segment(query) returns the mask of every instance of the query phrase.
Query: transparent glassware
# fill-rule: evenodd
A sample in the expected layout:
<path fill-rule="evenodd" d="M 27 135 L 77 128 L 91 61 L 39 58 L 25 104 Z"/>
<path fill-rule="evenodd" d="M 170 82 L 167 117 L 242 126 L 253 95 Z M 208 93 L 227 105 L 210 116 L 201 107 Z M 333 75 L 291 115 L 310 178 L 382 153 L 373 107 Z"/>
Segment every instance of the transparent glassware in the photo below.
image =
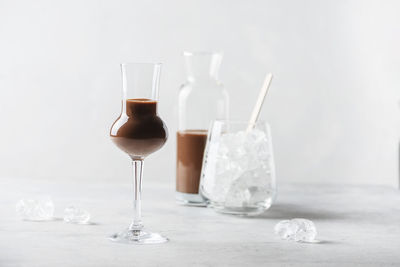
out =
<path fill-rule="evenodd" d="M 251 130 L 247 130 L 248 122 L 222 121 L 214 121 L 210 127 L 204 158 L 203 165 L 200 190 L 202 195 L 208 200 L 210 206 L 218 212 L 239 215 L 257 215 L 262 213 L 271 206 L 276 196 L 275 168 L 270 129 L 267 123 L 261 121 L 256 123 L 252 126 Z"/>
<path fill-rule="evenodd" d="M 178 111 L 179 114 L 177 138 L 177 157 L 176 180 L 176 198 L 179 203 L 188 205 L 205 206 L 204 200 L 199 193 L 199 188 L 201 169 L 208 128 L 211 122 L 216 119 L 228 119 L 229 100 L 227 92 L 222 84 L 218 79 L 218 74 L 222 59 L 222 53 L 216 52 L 185 52 L 183 53 L 187 75 L 187 80 L 181 87 L 179 92 Z"/>
<path fill-rule="evenodd" d="M 134 190 L 133 207 L 133 220 L 129 227 L 121 232 L 115 234 L 110 237 L 112 241 L 124 243 L 142 244 L 163 243 L 169 240 L 159 234 L 150 232 L 144 229 L 141 217 L 141 201 L 143 170 L 143 166 L 144 160 L 147 156 L 161 148 L 165 143 L 168 137 L 167 127 L 158 115 L 157 108 L 161 64 L 145 63 L 127 63 L 121 64 L 122 78 L 122 103 L 121 114 L 113 124 L 110 131 L 110 136 L 115 145 L 123 151 L 128 154 L 132 161 L 133 167 L 133 186 Z"/>

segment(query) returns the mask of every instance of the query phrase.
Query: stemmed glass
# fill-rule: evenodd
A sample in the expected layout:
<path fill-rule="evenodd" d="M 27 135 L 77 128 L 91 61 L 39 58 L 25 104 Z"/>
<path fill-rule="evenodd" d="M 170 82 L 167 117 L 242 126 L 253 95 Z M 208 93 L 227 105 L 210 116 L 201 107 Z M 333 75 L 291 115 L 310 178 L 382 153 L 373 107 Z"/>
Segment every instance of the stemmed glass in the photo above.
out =
<path fill-rule="evenodd" d="M 125 243 L 145 244 L 154 243 L 162 243 L 169 240 L 159 234 L 144 230 L 141 218 L 141 200 L 143 169 L 143 163 L 145 158 L 150 154 L 160 149 L 165 143 L 168 136 L 167 127 L 158 115 L 157 110 L 157 106 L 159 83 L 160 78 L 161 64 L 145 63 L 126 63 L 121 65 L 122 77 L 122 105 L 121 114 L 113 124 L 110 131 L 110 137 L 116 146 L 129 155 L 133 164 L 133 174 L 134 196 L 133 203 L 134 209 L 133 220 L 129 227 L 121 232 L 114 234 L 109 238 L 113 241 Z"/>

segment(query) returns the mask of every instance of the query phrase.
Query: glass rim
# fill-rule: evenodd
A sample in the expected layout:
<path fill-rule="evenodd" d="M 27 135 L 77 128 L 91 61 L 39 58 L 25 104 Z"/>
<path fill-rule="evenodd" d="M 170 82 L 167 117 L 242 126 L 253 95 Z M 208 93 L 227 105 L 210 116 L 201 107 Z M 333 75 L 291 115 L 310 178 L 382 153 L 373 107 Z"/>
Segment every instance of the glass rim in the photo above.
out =
<path fill-rule="evenodd" d="M 219 50 L 210 50 L 212 51 L 205 50 L 201 50 L 191 51 L 185 50 L 184 52 L 183 50 L 183 55 L 186 56 L 204 55 L 218 55 L 223 56 L 223 52 Z"/>
<path fill-rule="evenodd" d="M 124 62 L 120 63 L 121 66 L 136 65 L 146 65 L 151 66 L 149 65 L 156 66 L 162 66 L 162 63 L 158 62 Z"/>
<path fill-rule="evenodd" d="M 263 120 L 259 120 L 255 122 L 250 124 L 248 121 L 242 120 L 229 120 L 231 119 L 225 120 L 217 120 L 219 119 L 215 120 L 214 119 L 213 123 L 217 122 L 220 123 L 228 124 L 243 125 L 255 125 L 264 124 L 269 125 L 269 123 L 267 121 Z"/>

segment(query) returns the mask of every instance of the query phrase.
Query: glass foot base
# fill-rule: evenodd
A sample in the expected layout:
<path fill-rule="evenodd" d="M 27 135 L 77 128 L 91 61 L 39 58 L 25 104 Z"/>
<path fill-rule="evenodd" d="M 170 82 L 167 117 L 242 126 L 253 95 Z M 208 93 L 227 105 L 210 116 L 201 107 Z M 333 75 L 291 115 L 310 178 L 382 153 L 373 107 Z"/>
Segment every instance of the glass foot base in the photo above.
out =
<path fill-rule="evenodd" d="M 256 208 L 254 207 L 250 208 L 246 208 L 226 207 L 217 207 L 213 206 L 211 207 L 215 209 L 214 210 L 220 213 L 235 215 L 242 216 L 256 216 L 261 214 L 267 209 L 263 208 Z"/>
<path fill-rule="evenodd" d="M 211 201 L 210 206 L 211 208 L 220 213 L 235 215 L 242 216 L 255 216 L 259 215 L 263 213 L 270 208 L 271 204 L 271 202 L 266 203 L 263 205 L 258 206 L 232 207 L 225 206 Z"/>
<path fill-rule="evenodd" d="M 192 194 L 188 193 L 176 192 L 175 196 L 176 200 L 176 202 L 182 205 L 193 206 L 203 207 L 207 206 L 207 203 L 205 199 L 199 194 Z"/>
<path fill-rule="evenodd" d="M 149 231 L 143 230 L 131 230 L 127 229 L 123 231 L 115 234 L 114 234 L 108 238 L 112 241 L 120 243 L 137 244 L 156 244 L 168 242 L 168 238 L 164 237 L 157 233 L 147 232 Z"/>

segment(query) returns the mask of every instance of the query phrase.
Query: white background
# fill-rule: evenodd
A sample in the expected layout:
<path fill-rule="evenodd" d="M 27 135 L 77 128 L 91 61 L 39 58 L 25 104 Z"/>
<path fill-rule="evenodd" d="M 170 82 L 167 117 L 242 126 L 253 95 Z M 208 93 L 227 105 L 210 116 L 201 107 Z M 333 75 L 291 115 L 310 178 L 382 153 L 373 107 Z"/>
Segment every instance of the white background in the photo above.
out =
<path fill-rule="evenodd" d="M 176 108 L 178 87 L 185 79 L 181 54 L 182 50 L 223 50 L 225 54 L 220 75 L 231 96 L 231 117 L 244 120 L 248 118 L 266 72 L 274 72 L 275 79 L 261 116 L 272 125 L 278 182 L 367 183 L 398 185 L 399 152 L 400 46 L 400 1 L 218 1 L 214 0 L 192 1 L 39 1 L 22 1 L 0 0 L 0 176 L 39 178 L 46 177 L 96 181 L 102 179 L 124 181 L 131 178 L 129 159 L 109 141 L 108 130 L 120 111 L 120 95 L 121 85 L 119 63 L 126 61 L 159 61 L 164 63 L 162 74 L 159 113 L 170 128 L 170 140 L 163 149 L 149 158 L 146 163 L 145 179 L 174 183 Z"/>

